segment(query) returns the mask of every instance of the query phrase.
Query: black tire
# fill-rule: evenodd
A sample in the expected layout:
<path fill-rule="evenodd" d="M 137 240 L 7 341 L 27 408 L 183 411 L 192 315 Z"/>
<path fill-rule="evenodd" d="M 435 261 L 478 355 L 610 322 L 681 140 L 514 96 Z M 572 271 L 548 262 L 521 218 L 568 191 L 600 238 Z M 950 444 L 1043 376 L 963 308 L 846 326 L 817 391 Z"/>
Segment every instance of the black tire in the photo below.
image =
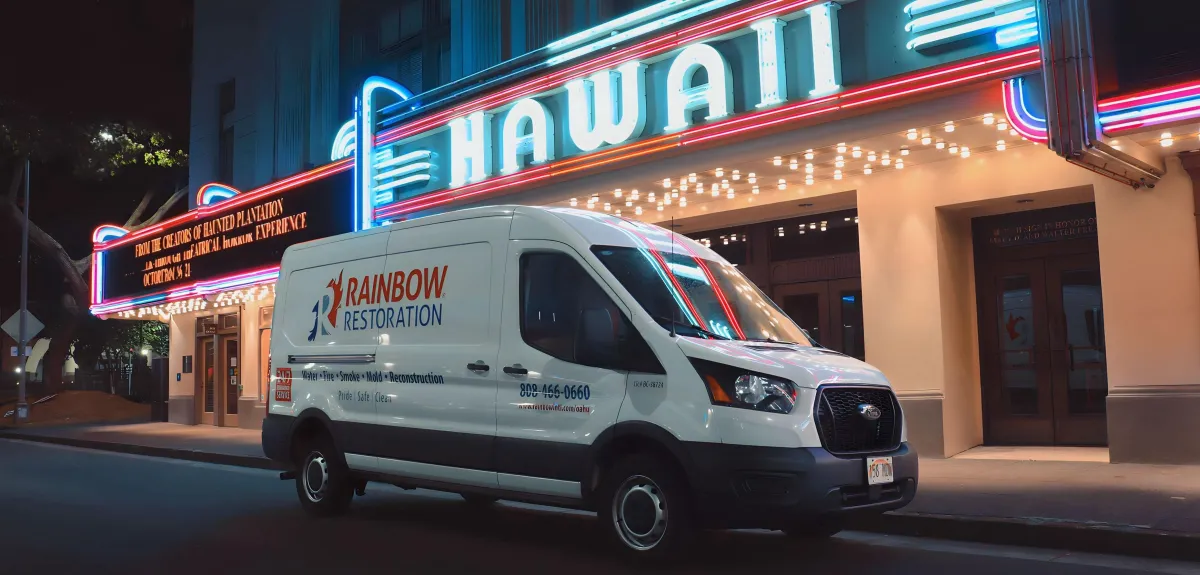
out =
<path fill-rule="evenodd" d="M 498 502 L 498 498 L 483 495 L 464 493 L 460 495 L 469 506 L 482 508 L 491 506 Z"/>
<path fill-rule="evenodd" d="M 354 495 L 355 484 L 342 455 L 335 447 L 332 440 L 327 434 L 320 433 L 301 446 L 295 483 L 298 496 L 305 512 L 314 517 L 330 517 L 343 514 L 347 510 Z"/>
<path fill-rule="evenodd" d="M 844 526 L 841 521 L 825 519 L 801 523 L 789 527 L 783 530 L 788 536 L 794 539 L 805 540 L 816 540 L 827 539 L 837 534 L 843 530 Z"/>
<path fill-rule="evenodd" d="M 674 467 L 649 455 L 638 454 L 620 460 L 605 473 L 601 485 L 598 509 L 602 527 L 613 543 L 630 559 L 653 561 L 676 557 L 693 541 L 696 533 L 691 491 L 685 480 Z"/>

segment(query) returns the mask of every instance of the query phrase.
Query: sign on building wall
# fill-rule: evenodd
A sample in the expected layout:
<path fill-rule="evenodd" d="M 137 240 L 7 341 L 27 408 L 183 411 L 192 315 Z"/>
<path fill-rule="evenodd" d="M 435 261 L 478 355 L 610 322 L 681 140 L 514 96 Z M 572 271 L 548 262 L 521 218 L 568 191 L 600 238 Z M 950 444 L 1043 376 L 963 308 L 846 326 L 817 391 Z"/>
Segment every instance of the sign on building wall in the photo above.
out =
<path fill-rule="evenodd" d="M 1085 203 L 1045 209 L 1011 213 L 1002 215 L 977 218 L 973 221 L 973 230 L 976 246 L 982 248 L 1004 248 L 1075 239 L 1093 239 L 1097 237 L 1097 228 L 1095 203 Z"/>
<path fill-rule="evenodd" d="M 169 291 L 201 281 L 228 275 L 233 272 L 277 266 L 285 249 L 292 244 L 351 231 L 353 223 L 351 207 L 352 171 L 348 170 L 200 217 L 184 221 L 148 235 L 135 237 L 104 251 L 103 298 L 107 301 Z"/>

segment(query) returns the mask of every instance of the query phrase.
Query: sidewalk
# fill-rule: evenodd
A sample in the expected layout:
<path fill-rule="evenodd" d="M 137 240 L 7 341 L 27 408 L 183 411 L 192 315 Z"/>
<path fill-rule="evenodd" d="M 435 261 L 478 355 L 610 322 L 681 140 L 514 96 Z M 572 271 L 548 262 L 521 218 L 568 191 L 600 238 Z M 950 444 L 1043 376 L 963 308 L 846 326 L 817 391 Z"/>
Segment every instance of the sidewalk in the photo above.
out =
<path fill-rule="evenodd" d="M 1139 465 L 1094 462 L 1028 461 L 961 457 L 943 460 L 922 459 L 918 494 L 913 502 L 901 511 L 858 522 L 851 528 L 886 533 L 1115 554 L 1147 556 L 1200 561 L 1200 467 Z M 22 439 L 137 454 L 268 469 L 276 466 L 261 453 L 260 431 L 158 423 L 122 425 L 88 425 L 0 430 L 0 438 Z"/>

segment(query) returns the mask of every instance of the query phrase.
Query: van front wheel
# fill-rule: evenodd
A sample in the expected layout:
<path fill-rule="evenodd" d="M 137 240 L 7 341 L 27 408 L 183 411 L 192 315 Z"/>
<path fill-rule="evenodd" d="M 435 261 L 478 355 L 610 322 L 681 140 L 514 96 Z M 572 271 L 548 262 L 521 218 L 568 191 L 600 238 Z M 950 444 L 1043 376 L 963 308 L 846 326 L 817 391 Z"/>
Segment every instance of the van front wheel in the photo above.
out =
<path fill-rule="evenodd" d="M 599 512 L 602 524 L 618 545 L 634 558 L 655 559 L 670 556 L 680 551 L 695 534 L 690 494 L 686 483 L 673 468 L 645 455 L 635 455 L 619 462 L 605 475 Z"/>
<path fill-rule="evenodd" d="M 317 517 L 329 517 L 342 514 L 347 510 L 354 494 L 354 484 L 344 461 L 328 436 L 321 435 L 304 446 L 295 481 L 298 495 L 303 508 L 310 515 Z"/>

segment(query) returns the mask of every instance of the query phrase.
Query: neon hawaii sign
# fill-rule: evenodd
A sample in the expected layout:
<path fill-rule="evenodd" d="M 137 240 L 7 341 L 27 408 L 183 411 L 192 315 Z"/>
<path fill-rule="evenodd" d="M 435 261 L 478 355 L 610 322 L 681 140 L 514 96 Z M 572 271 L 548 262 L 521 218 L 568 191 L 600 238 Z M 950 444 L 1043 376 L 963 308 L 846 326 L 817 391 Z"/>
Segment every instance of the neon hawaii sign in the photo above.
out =
<path fill-rule="evenodd" d="M 420 198 L 461 197 L 493 182 L 532 182 L 550 177 L 545 171 L 563 172 L 559 167 L 574 163 L 573 172 L 596 164 L 583 160 L 638 146 L 644 156 L 664 147 L 653 144 L 669 137 L 682 138 L 699 128 L 807 102 L 817 103 L 851 94 L 856 88 L 843 89 L 841 35 L 850 38 L 848 85 L 866 88 L 873 82 L 995 52 L 1003 46 L 987 35 L 968 35 L 930 54 L 917 50 L 894 51 L 910 38 L 904 0 L 860 0 L 848 3 L 810 0 L 768 0 L 621 48 L 604 50 L 603 55 L 565 68 L 560 60 L 571 53 L 587 53 L 587 45 L 547 59 L 531 80 L 498 82 L 496 88 L 472 99 L 450 97 L 418 111 L 402 88 L 378 78 L 369 79 L 358 108 L 373 116 L 356 126 L 374 135 L 356 143 L 356 127 L 348 123 L 335 142 L 333 158 L 356 155 L 358 202 L 362 228 L 417 210 L 399 207 L 425 204 Z M 873 23 L 868 33 L 867 20 L 887 16 L 894 26 L 885 34 Z M 383 107 L 371 101 L 371 93 L 392 93 L 392 103 Z M 625 32 L 608 31 L 618 37 L 647 27 L 642 24 Z"/>

